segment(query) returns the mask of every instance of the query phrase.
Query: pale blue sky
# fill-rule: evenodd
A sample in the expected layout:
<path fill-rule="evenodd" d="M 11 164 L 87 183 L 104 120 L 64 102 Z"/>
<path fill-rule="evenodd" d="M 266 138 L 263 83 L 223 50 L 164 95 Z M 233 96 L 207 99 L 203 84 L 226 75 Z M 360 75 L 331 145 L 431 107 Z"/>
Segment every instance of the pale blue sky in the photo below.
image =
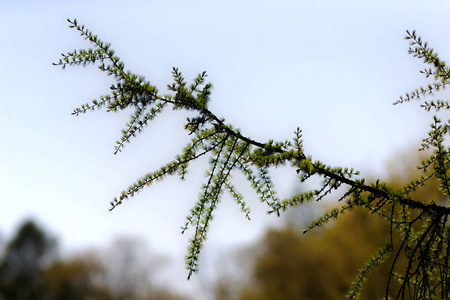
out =
<path fill-rule="evenodd" d="M 419 109 L 417 104 L 391 106 L 398 96 L 426 82 L 418 72 L 423 67 L 420 61 L 407 54 L 408 43 L 403 40 L 406 29 L 414 29 L 440 53 L 443 60 L 450 56 L 449 22 L 450 4 L 446 1 L 128 1 L 19 1 L 1 0 L 0 5 L 0 140 L 0 230 L 6 237 L 24 217 L 34 216 L 55 233 L 67 248 L 104 244 L 117 234 L 137 235 L 146 239 L 154 249 L 168 253 L 178 259 L 177 271 L 185 277 L 183 261 L 188 236 L 180 236 L 180 228 L 189 209 L 193 205 L 203 179 L 203 171 L 193 165 L 190 178 L 181 184 L 177 177 L 153 186 L 112 213 L 107 212 L 109 201 L 135 179 L 174 157 L 187 140 L 182 129 L 184 114 L 167 113 L 154 122 L 119 155 L 113 156 L 114 143 L 129 115 L 97 112 L 78 117 L 70 116 L 74 108 L 108 92 L 111 81 L 94 67 L 61 69 L 50 64 L 59 60 L 60 53 L 90 46 L 68 27 L 65 18 L 76 18 L 113 47 L 131 71 L 144 75 L 162 90 L 170 80 L 171 66 L 178 66 L 189 79 L 205 69 L 214 85 L 211 109 L 242 130 L 244 134 L 261 141 L 271 139 L 291 139 L 296 126 L 303 127 L 306 153 L 327 163 L 354 167 L 366 174 L 381 173 L 388 157 L 396 152 L 417 146 L 427 131 L 430 116 Z M 252 198 L 253 193 L 246 193 L 254 212 L 252 222 L 246 222 L 236 206 L 226 197 L 212 226 L 205 252 L 233 246 L 255 239 L 269 218 L 264 216 L 265 208 Z M 280 194 L 287 195 L 293 189 L 292 170 L 286 175 L 278 171 L 275 178 L 280 184 Z"/>

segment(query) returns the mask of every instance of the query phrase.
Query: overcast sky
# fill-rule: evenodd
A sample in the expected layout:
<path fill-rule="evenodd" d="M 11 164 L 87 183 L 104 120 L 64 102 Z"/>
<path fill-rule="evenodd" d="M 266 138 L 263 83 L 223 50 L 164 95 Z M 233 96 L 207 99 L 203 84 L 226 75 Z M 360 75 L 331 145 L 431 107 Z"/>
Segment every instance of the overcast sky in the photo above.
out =
<path fill-rule="evenodd" d="M 115 1 L 68 1 L 56 0 L 26 1 L 0 0 L 0 232 L 5 239 L 24 218 L 34 217 L 55 234 L 66 249 L 81 248 L 91 245 L 105 245 L 116 235 L 132 235 L 144 238 L 155 251 L 165 252 L 179 262 L 176 268 L 182 279 L 185 275 L 183 260 L 189 235 L 181 237 L 180 229 L 189 210 L 194 204 L 204 177 L 203 163 L 192 165 L 189 179 L 181 183 L 176 177 L 154 185 L 111 213 L 107 212 L 110 200 L 136 179 L 173 158 L 188 140 L 182 129 L 185 115 L 170 112 L 162 115 L 118 155 L 113 155 L 114 147 L 129 113 L 109 114 L 102 111 L 75 117 L 70 114 L 75 108 L 107 92 L 111 81 L 94 66 L 69 68 L 64 70 L 51 64 L 58 61 L 61 53 L 91 46 L 69 27 L 66 18 L 75 18 L 105 41 L 110 42 L 129 70 L 144 76 L 163 91 L 171 79 L 170 69 L 175 65 L 190 79 L 205 69 L 214 87 L 210 107 L 214 112 L 258 141 L 292 139 L 296 126 L 303 128 L 305 149 L 314 158 L 330 164 L 352 167 L 361 171 L 363 175 L 382 174 L 386 161 L 392 153 L 417 148 L 428 129 L 432 115 L 422 112 L 416 103 L 392 106 L 399 96 L 426 83 L 418 71 L 424 67 L 420 61 L 407 54 L 408 44 L 403 38 L 407 29 L 414 29 L 440 53 L 443 60 L 450 57 L 450 3 L 446 1 L 301 1 L 295 0 L 259 1 Z M 263 225 L 278 221 L 264 215 L 265 208 L 247 188 L 246 194 L 253 212 L 249 223 L 227 196 L 217 212 L 205 249 L 205 257 L 223 249 L 253 241 L 262 231 Z M 275 173 L 281 195 L 288 196 L 295 188 L 294 171 L 287 169 Z M 246 183 L 236 183 L 245 189 Z"/>

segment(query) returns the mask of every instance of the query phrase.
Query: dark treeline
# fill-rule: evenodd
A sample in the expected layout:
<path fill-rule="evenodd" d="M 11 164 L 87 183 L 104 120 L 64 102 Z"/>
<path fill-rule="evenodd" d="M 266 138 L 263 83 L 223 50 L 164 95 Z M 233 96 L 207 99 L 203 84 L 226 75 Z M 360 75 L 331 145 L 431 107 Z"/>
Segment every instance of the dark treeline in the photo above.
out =
<path fill-rule="evenodd" d="M 34 221 L 29 220 L 23 223 L 12 238 L 2 248 L 0 264 L 0 300 L 7 300 L 81 300 L 85 299 L 118 300 L 180 300 L 185 298 L 164 287 L 154 284 L 152 280 L 153 271 L 159 267 L 157 261 L 149 259 L 152 255 L 144 251 L 146 246 L 134 239 L 119 239 L 105 253 L 98 251 L 93 251 L 66 258 L 59 258 L 57 241 L 47 233 Z"/>

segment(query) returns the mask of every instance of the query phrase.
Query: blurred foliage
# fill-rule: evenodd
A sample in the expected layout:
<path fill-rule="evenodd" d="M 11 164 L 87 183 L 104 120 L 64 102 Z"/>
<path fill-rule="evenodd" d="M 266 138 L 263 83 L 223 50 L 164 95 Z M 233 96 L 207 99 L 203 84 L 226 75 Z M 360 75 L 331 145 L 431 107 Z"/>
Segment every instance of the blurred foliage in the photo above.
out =
<path fill-rule="evenodd" d="M 45 277 L 47 293 L 50 299 L 65 299 L 69 300 L 86 299 L 115 299 L 103 280 L 105 276 L 105 271 L 102 265 L 92 257 L 86 256 L 76 258 L 58 261 L 52 264 L 45 272 Z"/>
<path fill-rule="evenodd" d="M 359 268 L 378 247 L 389 239 L 388 225 L 381 220 L 359 209 L 355 209 L 353 213 L 344 216 L 331 225 L 321 229 L 313 235 L 300 236 L 300 229 L 290 224 L 280 229 L 273 229 L 267 232 L 263 240 L 251 250 L 256 254 L 252 265 L 251 278 L 243 290 L 239 300 L 262 299 L 343 299 L 352 281 L 358 273 Z M 361 299 L 378 299 L 383 295 L 389 268 L 384 268 L 383 272 L 374 272 L 365 287 L 364 294 L 370 294 L 370 298 L 363 295 Z M 381 294 L 375 291 L 380 290 Z"/>
<path fill-rule="evenodd" d="M 32 221 L 27 221 L 22 224 L 13 238 L 7 244 L 0 259 L 0 300 L 84 300 L 177 300 L 188 299 L 178 295 L 167 287 L 158 286 L 152 279 L 151 272 L 161 267 L 161 263 L 157 263 L 156 260 L 164 262 L 160 257 L 155 256 L 155 260 L 149 260 L 152 256 L 142 243 L 134 239 L 119 239 L 106 251 L 94 251 L 82 253 L 73 257 L 58 258 L 57 244 L 55 239 L 51 238 L 45 231 Z"/>

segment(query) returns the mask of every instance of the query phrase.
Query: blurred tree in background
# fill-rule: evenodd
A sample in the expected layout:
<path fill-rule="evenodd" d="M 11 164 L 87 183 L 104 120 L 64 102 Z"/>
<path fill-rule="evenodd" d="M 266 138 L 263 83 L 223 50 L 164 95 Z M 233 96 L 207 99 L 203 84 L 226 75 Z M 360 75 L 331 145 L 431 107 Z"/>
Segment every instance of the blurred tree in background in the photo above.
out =
<path fill-rule="evenodd" d="M 18 230 L 15 236 L 7 245 L 0 264 L 0 296 L 7 300 L 12 299 L 45 299 L 45 282 L 43 278 L 44 271 L 56 256 L 56 243 L 54 239 L 48 237 L 46 233 L 32 221 L 26 221 Z"/>

